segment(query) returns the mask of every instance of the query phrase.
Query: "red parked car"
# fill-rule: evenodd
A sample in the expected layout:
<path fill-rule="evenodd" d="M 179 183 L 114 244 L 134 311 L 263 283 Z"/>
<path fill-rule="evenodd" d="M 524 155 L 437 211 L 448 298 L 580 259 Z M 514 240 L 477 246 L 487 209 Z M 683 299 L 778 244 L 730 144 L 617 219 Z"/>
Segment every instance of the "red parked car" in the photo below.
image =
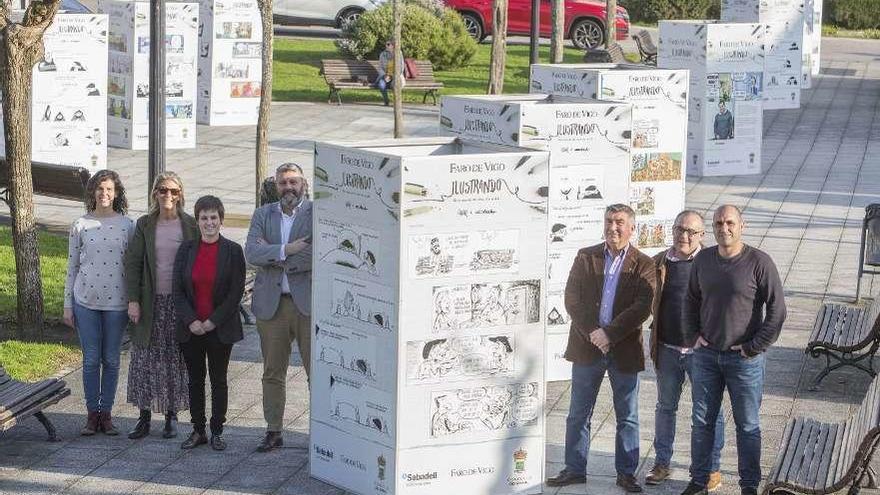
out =
<path fill-rule="evenodd" d="M 574 45 L 582 49 L 594 48 L 604 43 L 605 18 L 605 0 L 565 0 L 565 37 L 572 40 Z M 479 41 L 491 34 L 492 22 L 492 0 L 443 0 L 447 6 L 456 10 L 461 14 L 471 36 Z M 508 35 L 529 35 L 531 26 L 531 0 L 508 0 Z M 540 35 L 548 38 L 551 34 L 551 0 L 540 0 Z M 630 26 L 628 13 L 623 7 L 617 6 L 616 31 L 617 40 L 626 40 Z"/>

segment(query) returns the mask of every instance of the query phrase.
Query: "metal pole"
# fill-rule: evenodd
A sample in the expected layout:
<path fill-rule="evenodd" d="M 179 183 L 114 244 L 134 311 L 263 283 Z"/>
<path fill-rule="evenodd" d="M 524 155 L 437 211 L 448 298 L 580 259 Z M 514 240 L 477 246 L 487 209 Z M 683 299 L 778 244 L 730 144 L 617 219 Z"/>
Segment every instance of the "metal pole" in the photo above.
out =
<path fill-rule="evenodd" d="M 542 0 L 531 0 L 532 9 L 531 10 L 531 20 L 530 43 L 530 65 L 535 64 L 539 62 L 539 50 L 540 28 L 540 5 Z"/>
<path fill-rule="evenodd" d="M 148 196 L 156 176 L 165 171 L 166 158 L 165 154 L 166 140 L 165 103 L 165 72 L 166 68 L 165 55 L 166 12 L 165 5 L 165 0 L 150 0 L 150 66 L 149 89 L 149 143 Z"/>

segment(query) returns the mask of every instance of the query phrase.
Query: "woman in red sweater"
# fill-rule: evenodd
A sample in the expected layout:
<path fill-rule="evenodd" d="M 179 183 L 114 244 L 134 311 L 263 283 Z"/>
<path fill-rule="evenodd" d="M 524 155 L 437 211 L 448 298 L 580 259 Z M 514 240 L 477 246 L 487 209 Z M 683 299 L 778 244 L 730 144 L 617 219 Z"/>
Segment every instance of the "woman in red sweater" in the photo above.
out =
<path fill-rule="evenodd" d="M 200 240 L 186 241 L 180 247 L 175 258 L 173 293 L 179 327 L 176 336 L 184 356 L 189 374 L 189 394 L 193 431 L 180 447 L 184 449 L 191 449 L 207 443 L 205 407 L 205 372 L 210 376 L 212 397 L 210 426 L 211 430 L 210 445 L 215 450 L 223 450 L 227 447 L 222 435 L 228 401 L 227 382 L 227 370 L 233 344 L 244 337 L 238 309 L 244 292 L 245 274 L 245 261 L 242 249 L 238 244 L 221 236 L 220 232 L 224 216 L 224 206 L 216 196 L 202 196 L 195 204 L 195 215 L 201 235 Z"/>

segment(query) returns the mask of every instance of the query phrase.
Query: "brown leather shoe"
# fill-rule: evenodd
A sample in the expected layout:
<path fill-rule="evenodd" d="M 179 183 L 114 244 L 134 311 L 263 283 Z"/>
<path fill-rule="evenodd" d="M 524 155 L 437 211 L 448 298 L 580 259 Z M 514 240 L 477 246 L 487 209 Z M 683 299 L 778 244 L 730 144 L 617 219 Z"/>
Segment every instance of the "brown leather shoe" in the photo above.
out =
<path fill-rule="evenodd" d="M 658 485 L 670 477 L 671 471 L 668 466 L 660 465 L 655 465 L 648 474 L 645 479 L 645 483 L 648 485 Z"/>
<path fill-rule="evenodd" d="M 265 436 L 263 440 L 257 448 L 257 452 L 268 452 L 283 445 L 283 436 L 281 432 L 276 432 L 268 431 Z"/>
<path fill-rule="evenodd" d="M 95 434 L 99 427 L 99 412 L 89 412 L 87 417 L 87 421 L 85 426 L 81 430 L 81 435 L 86 436 L 91 436 Z"/>
<path fill-rule="evenodd" d="M 586 482 L 585 475 L 576 474 L 563 470 L 557 476 L 548 478 L 545 484 L 549 487 L 561 487 L 576 484 L 582 484 Z"/>
<path fill-rule="evenodd" d="M 713 492 L 721 488 L 722 484 L 722 479 L 720 471 L 715 471 L 710 473 L 710 474 L 706 489 L 709 492 Z"/>
<path fill-rule="evenodd" d="M 616 482 L 617 486 L 623 488 L 626 492 L 631 493 L 642 493 L 643 489 L 635 477 L 636 476 L 630 475 L 618 474 Z"/>
<path fill-rule="evenodd" d="M 111 436 L 115 436 L 119 434 L 119 432 L 113 424 L 110 411 L 101 412 L 99 416 L 99 426 L 101 431 L 107 435 Z"/>

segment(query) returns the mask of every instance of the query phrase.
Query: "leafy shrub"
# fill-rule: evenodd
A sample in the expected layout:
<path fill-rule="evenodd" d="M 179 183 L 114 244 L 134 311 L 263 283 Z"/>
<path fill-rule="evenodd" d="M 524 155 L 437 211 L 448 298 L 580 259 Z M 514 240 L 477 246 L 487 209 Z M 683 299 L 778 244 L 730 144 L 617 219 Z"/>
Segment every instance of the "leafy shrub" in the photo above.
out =
<path fill-rule="evenodd" d="M 626 8 L 633 22 L 653 24 L 661 20 L 702 19 L 718 19 L 720 15 L 720 2 L 716 0 L 621 0 L 620 4 Z"/>
<path fill-rule="evenodd" d="M 435 5 L 423 6 L 425 0 L 411 0 L 404 4 L 401 46 L 404 57 L 431 61 L 435 69 L 442 70 L 456 68 L 466 65 L 470 61 L 477 49 L 476 43 L 468 34 L 460 15 L 452 9 L 439 8 Z M 384 42 L 392 37 L 393 23 L 391 3 L 387 3 L 381 7 L 362 15 L 358 21 L 344 31 L 342 40 L 337 41 L 337 45 L 344 54 L 359 59 L 374 59 L 384 48 Z"/>
<path fill-rule="evenodd" d="M 880 28 L 880 0 L 832 0 L 826 1 L 825 8 L 826 20 L 846 29 L 876 29 Z"/>

